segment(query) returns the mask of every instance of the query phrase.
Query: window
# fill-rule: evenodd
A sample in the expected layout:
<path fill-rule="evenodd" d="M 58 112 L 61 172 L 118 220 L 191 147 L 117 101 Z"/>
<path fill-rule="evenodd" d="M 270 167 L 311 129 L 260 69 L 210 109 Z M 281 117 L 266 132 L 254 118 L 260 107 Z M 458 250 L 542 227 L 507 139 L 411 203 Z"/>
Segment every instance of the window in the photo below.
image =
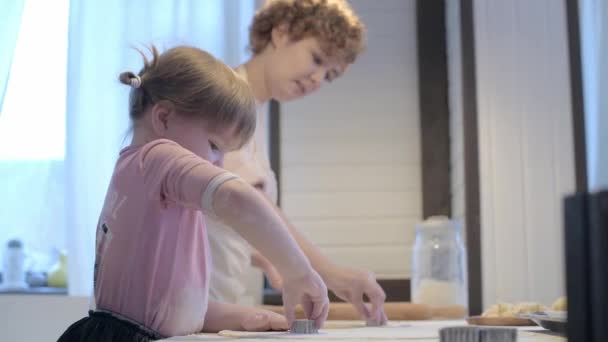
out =
<path fill-rule="evenodd" d="M 14 238 L 23 239 L 25 250 L 38 252 L 41 258 L 54 248 L 66 248 L 70 262 L 70 295 L 87 295 L 91 293 L 94 250 L 95 226 L 117 155 L 124 143 L 124 137 L 128 124 L 127 105 L 128 89 L 117 82 L 116 77 L 120 72 L 141 67 L 141 58 L 131 47 L 142 47 L 153 41 L 161 49 L 179 44 L 199 46 L 234 65 L 242 60 L 247 34 L 247 25 L 253 14 L 253 0 L 165 1 L 116 1 L 112 2 L 55 0 L 25 0 L 9 81 L 0 113 L 0 239 L 0 258 L 8 240 Z M 26 265 L 28 269 L 47 271 L 48 267 L 40 263 L 36 266 Z M 235 14 L 246 23 L 234 20 Z"/>
<path fill-rule="evenodd" d="M 67 66 L 68 14 L 68 0 L 51 1 L 35 0 L 27 0 L 25 4 L 4 101 L 0 116 L 0 161 L 13 160 L 63 160 L 65 148 L 65 105 Z"/>
<path fill-rule="evenodd" d="M 15 238 L 22 240 L 34 263 L 28 265 L 35 269 L 49 267 L 44 262 L 53 248 L 65 248 L 64 177 L 67 59 L 69 0 L 48 1 L 42 0 L 25 0 L 5 95 L 0 114 L 0 187 L 2 195 L 0 202 L 0 252 L 4 251 L 7 240 Z"/>

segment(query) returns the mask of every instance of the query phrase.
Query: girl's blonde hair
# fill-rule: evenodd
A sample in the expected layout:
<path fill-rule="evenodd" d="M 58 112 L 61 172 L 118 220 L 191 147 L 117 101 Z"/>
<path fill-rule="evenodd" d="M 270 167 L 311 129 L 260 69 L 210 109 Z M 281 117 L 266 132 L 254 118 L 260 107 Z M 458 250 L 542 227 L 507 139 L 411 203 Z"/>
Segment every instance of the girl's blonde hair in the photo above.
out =
<path fill-rule="evenodd" d="M 182 46 L 171 48 L 160 55 L 155 47 L 151 45 L 150 50 L 153 59 L 148 60 L 145 53 L 139 51 L 143 58 L 144 66 L 137 75 L 131 72 L 124 72 L 119 75 L 120 82 L 132 86 L 129 102 L 129 110 L 130 118 L 135 122 L 142 118 L 147 108 L 161 101 L 166 101 L 172 104 L 178 114 L 191 117 L 199 117 L 205 120 L 210 124 L 212 129 L 227 129 L 235 126 L 235 135 L 239 142 L 239 146 L 244 145 L 254 133 L 256 121 L 256 108 L 255 99 L 247 82 L 236 74 L 231 68 L 205 51 L 194 47 Z"/>
<path fill-rule="evenodd" d="M 295 41 L 305 38 L 312 37 L 318 40 L 324 53 L 332 59 L 349 64 L 353 63 L 357 56 L 365 49 L 365 27 L 347 2 L 343 0 L 269 0 L 256 14 L 250 29 L 250 48 L 254 54 L 260 53 L 271 41 L 273 28 L 285 25 L 287 29 L 291 40 Z"/>

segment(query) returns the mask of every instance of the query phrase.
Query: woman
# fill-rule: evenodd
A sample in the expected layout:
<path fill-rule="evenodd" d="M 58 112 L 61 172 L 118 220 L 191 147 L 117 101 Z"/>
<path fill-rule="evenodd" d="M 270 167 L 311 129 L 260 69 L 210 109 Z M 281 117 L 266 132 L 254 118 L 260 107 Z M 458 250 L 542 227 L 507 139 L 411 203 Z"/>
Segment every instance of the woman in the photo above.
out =
<path fill-rule="evenodd" d="M 272 0 L 257 12 L 250 28 L 250 45 L 253 55 L 251 59 L 237 68 L 237 72 L 248 81 L 260 107 L 271 99 L 287 101 L 303 97 L 317 91 L 324 82 L 329 82 L 341 76 L 364 48 L 364 26 L 347 3 L 341 0 Z M 213 261 L 216 270 L 225 270 L 213 273 L 211 279 L 211 297 L 219 301 L 236 302 L 245 290 L 242 278 L 246 268 L 252 265 L 261 268 L 275 288 L 281 289 L 281 279 L 272 264 L 258 252 L 254 250 L 237 234 L 230 228 L 216 221 L 209 221 L 210 241 Z M 387 320 L 382 307 L 385 299 L 385 294 L 371 273 L 338 266 L 330 261 L 294 227 L 288 224 L 291 233 L 329 288 L 340 298 L 351 303 L 363 318 L 373 324 L 383 324 Z M 268 200 L 276 203 L 277 191 L 275 175 L 270 168 L 265 140 L 267 136 L 267 125 L 262 112 L 259 112 L 255 136 L 246 146 L 226 156 L 224 168 L 240 176 L 264 194 Z M 370 305 L 363 302 L 364 293 L 370 300 Z M 287 222 L 284 214 L 277 208 L 280 215 Z M 261 323 L 269 318 L 260 316 Z"/>

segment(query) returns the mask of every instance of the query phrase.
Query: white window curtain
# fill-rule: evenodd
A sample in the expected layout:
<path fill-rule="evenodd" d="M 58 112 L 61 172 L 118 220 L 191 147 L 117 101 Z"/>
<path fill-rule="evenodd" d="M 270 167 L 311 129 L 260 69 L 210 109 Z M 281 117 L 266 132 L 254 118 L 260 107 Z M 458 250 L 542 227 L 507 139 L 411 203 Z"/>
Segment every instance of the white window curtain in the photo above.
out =
<path fill-rule="evenodd" d="M 580 17 L 583 83 L 586 127 L 587 163 L 589 188 L 591 192 L 601 189 L 608 189 L 608 3 L 604 0 L 580 0 Z"/>
<path fill-rule="evenodd" d="M 24 0 L 14 0 L 10 1 L 4 1 L 0 2 L 0 13 L 2 13 L 2 28 L 0 31 L 0 55 L 0 108 L 2 108 L 3 97 L 5 93 L 12 61 L 13 53 L 16 42 L 21 20 L 24 4 Z"/>
<path fill-rule="evenodd" d="M 166 0 L 158 1 L 136 0 L 109 0 L 103 1 L 71 0 L 69 5 L 67 37 L 66 66 L 66 78 L 56 80 L 54 87 L 63 87 L 65 112 L 63 131 L 59 140 L 63 139 L 59 153 L 51 156 L 35 155 L 26 162 L 7 162 L 0 159 L 0 182 L 3 192 L 0 202 L 0 246 L 3 250 L 7 239 L 18 237 L 33 250 L 45 252 L 54 249 L 66 249 L 68 254 L 68 286 L 70 295 L 87 295 L 91 294 L 94 256 L 95 227 L 115 161 L 121 148 L 129 143 L 128 95 L 129 89 L 117 81 L 119 73 L 125 71 L 137 72 L 142 65 L 141 57 L 132 47 L 144 48 L 152 42 L 161 50 L 185 43 L 202 48 L 234 67 L 247 58 L 248 26 L 254 14 L 255 0 Z M 44 150 L 50 142 L 45 137 L 49 130 L 58 131 L 51 126 L 47 129 L 33 116 L 30 126 L 45 134 L 34 134 L 29 130 L 26 140 L 31 142 L 34 151 Z M 45 62 L 45 48 L 37 51 L 40 64 Z M 46 75 L 28 75 L 30 83 L 42 78 Z M 47 89 L 53 92 L 53 82 L 47 82 Z M 36 94 L 32 94 L 31 101 L 38 100 Z M 45 0 L 24 0 L 28 2 Z M 41 118 L 45 113 L 37 113 Z"/>

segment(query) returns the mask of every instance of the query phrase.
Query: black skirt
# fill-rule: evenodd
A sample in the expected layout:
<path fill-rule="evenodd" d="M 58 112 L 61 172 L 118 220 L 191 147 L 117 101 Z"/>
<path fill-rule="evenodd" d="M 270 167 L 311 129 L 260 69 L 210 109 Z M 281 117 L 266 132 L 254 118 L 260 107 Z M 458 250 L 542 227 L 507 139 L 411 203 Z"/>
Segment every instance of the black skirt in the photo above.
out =
<path fill-rule="evenodd" d="M 82 319 L 73 324 L 63 333 L 58 342 L 122 342 L 145 342 L 152 341 L 164 338 L 165 337 L 139 324 L 121 316 L 107 311 L 89 311 L 89 316 Z"/>

